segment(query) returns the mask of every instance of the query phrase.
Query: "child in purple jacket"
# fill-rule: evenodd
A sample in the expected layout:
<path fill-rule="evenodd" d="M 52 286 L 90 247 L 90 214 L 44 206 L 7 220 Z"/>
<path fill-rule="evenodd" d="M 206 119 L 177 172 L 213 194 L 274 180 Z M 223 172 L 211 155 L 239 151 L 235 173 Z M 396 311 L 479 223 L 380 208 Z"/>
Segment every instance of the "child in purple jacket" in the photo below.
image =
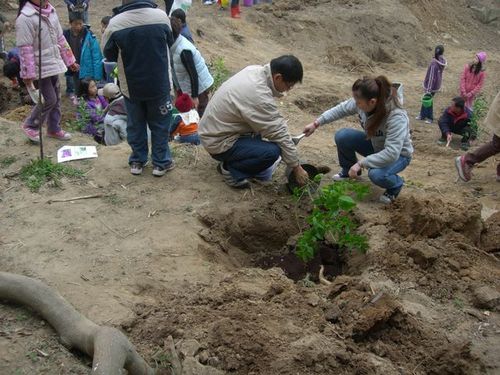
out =
<path fill-rule="evenodd" d="M 433 97 L 441 89 L 443 72 L 447 65 L 447 62 L 443 55 L 444 53 L 444 48 L 441 44 L 435 47 L 435 54 L 427 70 L 425 79 L 423 83 L 424 93 Z M 425 122 L 429 124 L 433 122 L 433 106 L 425 107 L 422 104 L 420 115 L 415 119 L 420 120 L 425 120 Z"/>
<path fill-rule="evenodd" d="M 79 95 L 86 105 L 85 106 L 86 114 L 78 113 L 77 115 L 80 119 L 85 118 L 88 122 L 82 130 L 83 133 L 93 136 L 97 143 L 102 143 L 104 132 L 104 118 L 105 116 L 104 111 L 108 104 L 106 100 L 103 96 L 99 96 L 96 81 L 84 79 L 80 83 L 80 90 Z"/>

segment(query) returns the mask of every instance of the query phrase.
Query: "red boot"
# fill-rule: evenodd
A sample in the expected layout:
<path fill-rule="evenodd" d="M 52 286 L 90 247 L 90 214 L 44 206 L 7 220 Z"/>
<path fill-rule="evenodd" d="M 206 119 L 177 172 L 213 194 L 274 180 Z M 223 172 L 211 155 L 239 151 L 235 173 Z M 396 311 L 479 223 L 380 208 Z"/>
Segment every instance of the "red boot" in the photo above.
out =
<path fill-rule="evenodd" d="M 240 19 L 241 17 L 240 7 L 239 5 L 235 7 L 231 7 L 231 17 L 236 19 Z"/>

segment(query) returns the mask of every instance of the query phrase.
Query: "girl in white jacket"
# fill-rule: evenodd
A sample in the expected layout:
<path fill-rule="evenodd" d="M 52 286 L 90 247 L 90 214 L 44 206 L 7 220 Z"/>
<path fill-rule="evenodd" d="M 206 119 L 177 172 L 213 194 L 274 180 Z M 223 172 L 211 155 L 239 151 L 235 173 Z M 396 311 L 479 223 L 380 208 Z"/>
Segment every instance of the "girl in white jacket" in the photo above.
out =
<path fill-rule="evenodd" d="M 36 105 L 29 116 L 22 125 L 22 129 L 27 137 L 34 142 L 39 142 L 39 132 L 43 123 L 47 122 L 47 136 L 61 140 L 67 140 L 71 138 L 70 134 L 61 129 L 60 92 L 59 75 L 66 72 L 68 66 L 73 71 L 78 71 L 79 67 L 65 38 L 54 7 L 46 0 L 20 0 L 19 11 L 16 23 L 16 44 L 19 49 L 21 70 L 20 75 L 29 90 L 34 90 L 33 82 L 37 80 L 39 89 L 44 101 L 42 106 Z M 42 24 L 41 47 L 38 36 L 40 15 Z M 39 76 L 39 55 L 41 49 L 42 63 L 41 76 Z"/>

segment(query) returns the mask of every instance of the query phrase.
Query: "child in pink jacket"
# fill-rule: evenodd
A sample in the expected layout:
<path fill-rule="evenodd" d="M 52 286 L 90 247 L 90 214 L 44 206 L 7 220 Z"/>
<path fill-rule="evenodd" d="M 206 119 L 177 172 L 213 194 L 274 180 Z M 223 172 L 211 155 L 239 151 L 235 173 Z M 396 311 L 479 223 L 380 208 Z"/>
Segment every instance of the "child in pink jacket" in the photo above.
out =
<path fill-rule="evenodd" d="M 484 67 L 487 57 L 486 52 L 480 52 L 476 54 L 472 63 L 465 65 L 464 69 L 461 76 L 460 85 L 460 95 L 464 98 L 466 107 L 472 110 L 475 99 L 482 89 L 486 75 Z"/>
<path fill-rule="evenodd" d="M 22 129 L 27 137 L 34 142 L 40 142 L 39 132 L 43 124 L 47 121 L 47 136 L 61 140 L 69 140 L 72 136 L 61 128 L 60 92 L 59 75 L 67 71 L 67 65 L 73 72 L 78 70 L 75 58 L 65 38 L 54 7 L 46 0 L 21 0 L 19 6 L 19 13 L 16 22 L 16 44 L 19 49 L 21 70 L 20 74 L 27 88 L 33 90 L 34 88 L 33 82 L 38 79 L 38 87 L 43 98 L 43 107 L 35 106 L 29 116 L 22 125 Z M 42 54 L 42 62 L 41 77 L 39 77 L 39 47 L 38 31 L 40 12 L 42 19 L 41 50 Z"/>

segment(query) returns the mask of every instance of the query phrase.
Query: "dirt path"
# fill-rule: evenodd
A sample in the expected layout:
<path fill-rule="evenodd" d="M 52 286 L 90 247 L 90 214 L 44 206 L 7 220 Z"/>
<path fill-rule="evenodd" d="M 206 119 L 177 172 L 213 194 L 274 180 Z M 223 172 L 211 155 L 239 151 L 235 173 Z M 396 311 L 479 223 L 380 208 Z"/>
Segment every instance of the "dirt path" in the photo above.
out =
<path fill-rule="evenodd" d="M 411 165 L 403 174 L 408 183 L 397 206 L 383 209 L 376 202 L 379 191 L 375 189 L 356 215 L 370 239 L 369 254 L 350 256 L 342 275 L 331 287 L 292 282 L 276 269 L 266 271 L 251 267 L 262 254 L 282 254 L 290 237 L 298 233 L 306 211 L 296 207 L 283 187 L 283 168 L 272 186 L 241 192 L 228 189 L 215 171 L 215 164 L 201 148 L 177 146 L 172 150 L 179 167 L 165 178 L 155 180 L 148 169 L 142 178 L 129 175 L 127 163 L 128 146 L 98 147 L 99 159 L 73 163 L 87 174 L 79 181 L 63 181 L 62 188 L 46 187 L 32 194 L 13 173 L 37 156 L 37 148 L 25 142 L 17 127 L 26 110 L 3 115 L 15 121 L 0 120 L 0 161 L 14 155 L 13 163 L 0 163 L 0 204 L 1 210 L 0 269 L 40 278 L 57 289 L 83 313 L 96 322 L 122 327 L 152 363 L 165 366 L 163 341 L 170 333 L 183 347 L 194 374 L 225 372 L 239 374 L 399 374 L 493 374 L 500 371 L 499 260 L 482 251 L 481 216 L 499 226 L 499 187 L 493 176 L 499 159 L 492 158 L 475 170 L 475 179 L 469 184 L 457 183 L 452 158 L 461 154 L 455 141 L 448 150 L 437 145 L 437 126 L 411 121 L 416 152 Z M 371 51 L 372 61 L 365 56 L 363 46 L 348 37 L 351 17 L 359 17 L 360 22 L 371 14 L 366 1 L 338 1 L 335 22 L 328 18 L 330 3 L 318 1 L 316 10 L 298 1 L 281 0 L 271 8 L 245 10 L 245 21 L 232 21 L 225 13 L 196 4 L 188 19 L 206 60 L 222 55 L 232 73 L 251 63 L 264 63 L 278 54 L 294 51 L 305 63 L 305 82 L 279 103 L 295 134 L 318 114 L 348 96 L 352 81 L 373 69 L 405 84 L 405 105 L 413 119 L 417 113 L 425 67 L 415 65 L 426 63 L 421 35 L 415 35 L 414 51 L 405 34 L 399 51 L 385 32 L 373 25 L 369 40 L 378 38 L 383 52 Z M 52 331 L 34 316 L 19 307 L 0 305 L 0 374 L 90 374 L 89 361 L 66 351 L 57 341 Z M 490 58 L 485 96 L 489 100 L 499 88 L 500 52 L 493 42 L 495 31 L 465 33 L 449 20 L 429 35 L 429 46 L 448 34 L 446 57 L 450 61 L 443 92 L 436 97 L 436 115 L 455 94 L 458 74 L 477 48 L 487 48 Z M 356 125 L 355 117 L 326 127 L 299 145 L 302 159 L 338 168 L 332 137 L 336 129 Z M 393 26 L 396 33 L 433 28 L 422 18 L 410 17 Z M 116 1 L 101 1 L 91 12 L 93 30 Z M 106 198 L 48 204 L 49 199 L 73 197 L 102 193 Z M 60 144 L 49 139 L 47 153 L 54 156 Z M 91 140 L 78 134 L 71 144 L 93 144 Z M 389 13 L 408 9 L 390 7 L 389 2 L 377 2 Z M 347 44 L 355 48 L 342 55 Z M 58 1 L 59 15 L 66 14 Z"/>

